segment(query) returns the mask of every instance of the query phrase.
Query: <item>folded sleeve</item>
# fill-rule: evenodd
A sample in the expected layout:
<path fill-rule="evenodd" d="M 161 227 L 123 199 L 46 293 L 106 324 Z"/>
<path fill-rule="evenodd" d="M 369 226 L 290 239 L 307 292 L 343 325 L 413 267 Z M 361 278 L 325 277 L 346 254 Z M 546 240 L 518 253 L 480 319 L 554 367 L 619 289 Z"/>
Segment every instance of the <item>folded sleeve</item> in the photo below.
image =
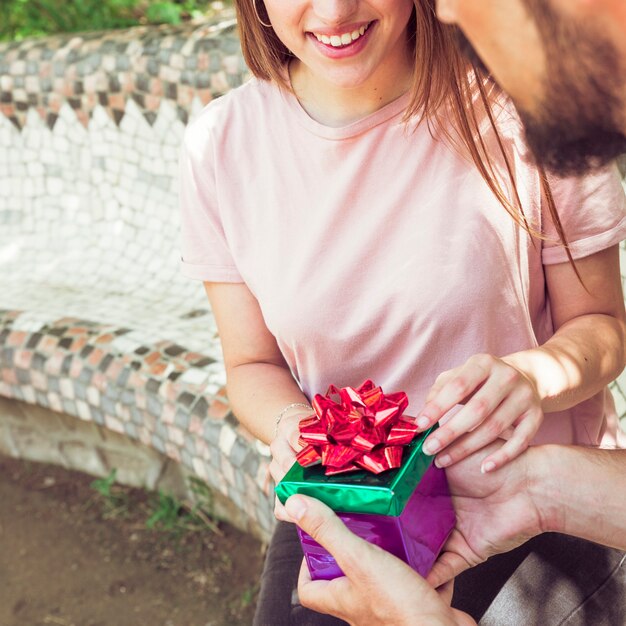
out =
<path fill-rule="evenodd" d="M 578 259 L 597 253 L 626 239 L 626 199 L 622 182 L 617 166 L 612 165 L 581 177 L 558 178 L 550 177 L 550 185 L 559 217 L 573 258 Z M 556 229 L 544 200 L 542 208 L 542 234 L 546 237 L 542 243 L 542 260 L 544 265 L 568 262 L 566 250 L 560 243 Z"/>
<path fill-rule="evenodd" d="M 218 206 L 215 171 L 215 156 L 209 129 L 201 124 L 193 124 L 186 129 L 179 159 L 179 200 L 181 219 L 182 273 L 189 278 L 212 282 L 243 282 L 228 246 Z"/>

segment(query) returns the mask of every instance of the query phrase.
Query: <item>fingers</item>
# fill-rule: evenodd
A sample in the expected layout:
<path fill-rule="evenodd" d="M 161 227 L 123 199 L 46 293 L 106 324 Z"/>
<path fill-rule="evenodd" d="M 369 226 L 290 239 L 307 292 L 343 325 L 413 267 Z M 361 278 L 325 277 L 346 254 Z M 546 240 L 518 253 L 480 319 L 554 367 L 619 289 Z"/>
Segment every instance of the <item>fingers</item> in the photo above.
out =
<path fill-rule="evenodd" d="M 440 428 L 428 436 L 423 445 L 424 453 L 431 455 L 437 454 L 436 466 L 447 467 L 463 459 L 493 441 L 511 432 L 510 439 L 498 451 L 497 455 L 486 459 L 481 467 L 483 472 L 495 470 L 524 451 L 537 431 L 543 417 L 541 402 L 531 381 L 517 369 L 501 359 L 485 354 L 472 356 L 462 367 L 444 373 L 439 377 L 417 422 L 421 429 L 430 427 L 436 421 L 440 420 Z M 468 398 L 465 406 L 450 418 L 442 419 L 442 411 L 449 411 L 451 402 L 460 403 L 463 398 Z M 515 430 L 509 431 L 511 425 L 516 425 Z"/>
<path fill-rule="evenodd" d="M 535 435 L 540 425 L 543 415 L 541 411 L 531 411 L 530 414 L 525 415 L 516 427 L 511 438 L 507 441 L 495 452 L 484 459 L 480 469 L 482 473 L 490 472 L 496 470 L 517 457 L 528 448 L 530 442 Z"/>
<path fill-rule="evenodd" d="M 292 523 L 296 522 L 289 515 L 286 510 L 284 506 L 277 497 L 275 497 L 274 514 L 277 520 Z"/>
<path fill-rule="evenodd" d="M 452 609 L 454 624 L 457 626 L 477 626 L 476 621 L 468 614 L 464 612 L 457 609 Z"/>
<path fill-rule="evenodd" d="M 270 452 L 272 456 L 272 460 L 270 464 L 270 472 L 275 482 L 278 483 L 295 462 L 296 452 L 303 447 L 299 441 L 300 434 L 299 429 L 299 422 L 305 415 L 301 413 L 286 417 L 280 422 L 279 429 L 275 437 L 270 444 Z"/>
<path fill-rule="evenodd" d="M 338 578 L 330 581 L 322 580 L 312 581 L 305 559 L 302 560 L 298 582 L 298 594 L 300 602 L 302 605 L 318 612 L 341 616 L 343 612 L 341 598 L 346 598 L 349 593 L 349 581 L 344 577 Z"/>
<path fill-rule="evenodd" d="M 467 398 L 480 385 L 489 377 L 495 358 L 485 354 L 479 354 L 470 358 L 463 366 L 442 374 L 435 382 L 434 386 L 437 391 L 429 394 L 429 398 L 419 416 L 417 422 L 420 430 L 426 430 L 441 418 L 447 411 Z"/>
<path fill-rule="evenodd" d="M 270 487 L 272 483 L 272 476 L 270 471 L 269 466 L 268 466 L 265 473 L 265 477 L 263 483 L 262 490 L 265 495 L 269 495 L 270 491 Z"/>
<path fill-rule="evenodd" d="M 476 428 L 454 441 L 439 453 L 434 462 L 439 467 L 447 467 L 463 459 L 486 446 L 500 437 L 504 437 L 505 433 L 510 429 L 509 425 L 516 421 L 519 417 L 519 406 L 516 396 L 513 394 L 508 397 Z M 437 432 L 447 430 L 449 423 L 440 428 Z M 449 440 L 449 436 L 445 434 L 442 438 L 444 442 Z M 511 428 L 511 436 L 513 431 Z"/>
<path fill-rule="evenodd" d="M 470 568 L 470 565 L 461 555 L 454 552 L 442 552 L 433 566 L 430 572 L 426 578 L 426 581 L 435 588 L 437 588 L 450 582 L 460 573 Z"/>
<path fill-rule="evenodd" d="M 301 413 L 288 417 L 282 420 L 276 436 L 270 444 L 270 452 L 272 456 L 269 466 L 269 472 L 276 485 L 282 479 L 292 466 L 296 460 L 296 450 L 303 448 L 299 442 L 299 421 L 303 416 Z M 276 498 L 275 500 L 274 511 L 275 516 L 278 520 L 288 522 L 294 522 L 285 509 L 282 503 Z"/>
<path fill-rule="evenodd" d="M 452 580 L 460 573 L 484 561 L 486 557 L 474 551 L 464 535 L 458 528 L 454 528 L 443 547 L 442 551 L 425 580 L 436 588 Z"/>
<path fill-rule="evenodd" d="M 451 605 L 453 595 L 454 587 L 454 580 L 451 580 L 438 587 L 436 590 L 442 600 L 449 606 Z"/>
<path fill-rule="evenodd" d="M 285 506 L 288 515 L 307 533 L 333 556 L 344 573 L 349 577 L 353 575 L 359 576 L 365 565 L 364 552 L 370 550 L 372 546 L 348 530 L 341 520 L 334 513 L 331 509 L 316 499 L 301 495 L 293 495 L 286 501 Z"/>
<path fill-rule="evenodd" d="M 303 447 L 299 440 L 300 436 L 299 424 L 301 420 L 309 415 L 308 413 L 299 412 L 284 418 L 279 425 L 279 434 L 285 438 L 293 450 L 298 451 Z"/>
<path fill-rule="evenodd" d="M 432 386 L 425 400 L 425 404 L 428 404 L 439 392 L 449 380 L 453 378 L 456 374 L 459 368 L 454 368 L 456 369 L 449 370 L 442 373 L 438 376 L 435 382 Z"/>
<path fill-rule="evenodd" d="M 270 443 L 270 451 L 272 458 L 269 467 L 272 477 L 277 484 L 280 481 L 288 470 L 289 470 L 295 461 L 295 453 L 287 440 L 281 437 L 277 437 Z"/>

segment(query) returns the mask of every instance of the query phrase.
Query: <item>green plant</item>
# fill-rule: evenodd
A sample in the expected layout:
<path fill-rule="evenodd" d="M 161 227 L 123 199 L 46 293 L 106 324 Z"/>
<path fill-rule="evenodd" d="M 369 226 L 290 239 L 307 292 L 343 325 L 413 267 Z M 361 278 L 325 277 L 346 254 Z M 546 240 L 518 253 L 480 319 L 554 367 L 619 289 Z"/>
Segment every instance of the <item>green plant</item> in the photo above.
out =
<path fill-rule="evenodd" d="M 96 479 L 90 483 L 90 487 L 98 493 L 101 499 L 104 508 L 103 515 L 105 519 L 128 514 L 128 495 L 120 487 L 115 485 L 117 475 L 117 471 L 114 467 L 107 476 L 102 478 Z"/>
<path fill-rule="evenodd" d="M 159 529 L 169 531 L 180 530 L 181 526 L 185 524 L 184 515 L 184 511 L 180 502 L 174 497 L 160 490 L 152 501 L 151 506 L 153 512 L 146 521 L 146 527 L 150 529 Z"/>
<path fill-rule="evenodd" d="M 200 18 L 207 13 L 220 8 L 225 3 L 212 0 L 186 0 L 156 1 L 152 0 L 148 5 L 145 11 L 145 17 L 148 22 L 156 24 L 161 23 L 177 24 L 184 20 Z"/>
<path fill-rule="evenodd" d="M 215 518 L 214 507 L 214 498 L 213 493 L 208 485 L 202 480 L 194 476 L 190 476 L 188 479 L 189 487 L 194 497 L 196 504 L 195 509 L 202 511 L 214 519 Z"/>
<path fill-rule="evenodd" d="M 245 589 L 242 593 L 240 597 L 240 605 L 244 608 L 250 605 L 255 599 L 258 593 L 260 587 L 260 583 L 255 583 L 255 584 Z"/>
<path fill-rule="evenodd" d="M 172 0 L 168 1 L 154 0 L 0 0 L 0 40 L 20 40 L 26 38 L 59 33 L 123 28 L 141 24 L 178 24 L 182 21 L 197 18 L 214 11 L 223 4 L 210 0 Z"/>
<path fill-rule="evenodd" d="M 223 535 L 213 514 L 213 495 L 207 484 L 195 477 L 190 477 L 188 481 L 195 503 L 186 500 L 180 501 L 176 497 L 161 490 L 149 495 L 147 502 L 141 505 L 135 514 L 146 515 L 145 525 L 147 529 L 165 532 L 177 538 L 185 533 L 209 530 L 218 535 Z M 117 471 L 114 467 L 106 477 L 95 479 L 90 483 L 90 487 L 97 492 L 99 500 L 103 508 L 103 517 L 107 519 L 122 516 L 127 517 L 131 514 L 129 495 L 122 486 L 116 485 Z"/>
<path fill-rule="evenodd" d="M 209 529 L 218 535 L 222 534 L 213 516 L 213 497 L 209 487 L 202 480 L 190 476 L 189 481 L 190 488 L 196 501 L 194 505 L 187 501 L 180 501 L 174 496 L 166 493 L 161 490 L 151 499 L 149 506 L 151 513 L 145 523 L 147 528 L 164 531 L 178 536 L 185 532 L 195 532 Z"/>

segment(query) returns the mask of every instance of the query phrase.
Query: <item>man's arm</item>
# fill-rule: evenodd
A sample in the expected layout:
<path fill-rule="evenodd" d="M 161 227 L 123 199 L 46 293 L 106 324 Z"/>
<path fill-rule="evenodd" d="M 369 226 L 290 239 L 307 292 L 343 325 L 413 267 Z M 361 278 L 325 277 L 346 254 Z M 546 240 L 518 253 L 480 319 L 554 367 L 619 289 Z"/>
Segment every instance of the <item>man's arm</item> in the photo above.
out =
<path fill-rule="evenodd" d="M 613 450 L 553 445 L 538 447 L 537 453 L 543 457 L 540 467 L 543 475 L 536 481 L 535 489 L 542 517 L 543 531 L 555 531 L 585 539 L 621 550 L 626 550 L 626 450 Z"/>
<path fill-rule="evenodd" d="M 572 535 L 611 547 L 626 550 L 626 450 L 607 450 L 558 445 L 533 446 L 510 464 L 491 474 L 480 474 L 480 466 L 489 449 L 474 454 L 446 471 L 457 517 L 456 526 L 427 580 L 437 587 L 452 579 L 461 572 L 484 561 L 493 555 L 511 550 L 537 534 L 550 531 Z"/>

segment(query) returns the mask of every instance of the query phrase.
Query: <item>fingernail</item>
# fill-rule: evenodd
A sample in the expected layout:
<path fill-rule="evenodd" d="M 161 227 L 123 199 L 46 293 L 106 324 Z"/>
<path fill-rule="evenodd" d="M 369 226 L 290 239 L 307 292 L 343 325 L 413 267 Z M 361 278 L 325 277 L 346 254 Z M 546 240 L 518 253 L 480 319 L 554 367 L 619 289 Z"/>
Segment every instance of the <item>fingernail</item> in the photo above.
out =
<path fill-rule="evenodd" d="M 422 416 L 418 418 L 416 423 L 419 429 L 423 430 L 427 428 L 430 422 L 430 421 L 427 417 L 423 416 Z"/>
<path fill-rule="evenodd" d="M 450 456 L 446 454 L 445 454 L 437 457 L 436 457 L 435 461 L 435 465 L 440 468 L 442 468 L 446 467 L 451 464 L 452 460 Z"/>
<path fill-rule="evenodd" d="M 494 470 L 496 468 L 496 464 L 492 461 L 488 461 L 488 462 L 482 464 L 481 469 L 481 473 L 487 473 Z"/>
<path fill-rule="evenodd" d="M 439 441 L 435 438 L 429 439 L 424 443 L 423 448 L 424 453 L 431 456 L 437 453 L 441 449 L 441 445 Z"/>
<path fill-rule="evenodd" d="M 301 519 L 306 512 L 307 507 L 305 502 L 297 496 L 291 496 L 285 503 L 285 508 L 287 512 L 292 519 L 297 521 Z"/>

